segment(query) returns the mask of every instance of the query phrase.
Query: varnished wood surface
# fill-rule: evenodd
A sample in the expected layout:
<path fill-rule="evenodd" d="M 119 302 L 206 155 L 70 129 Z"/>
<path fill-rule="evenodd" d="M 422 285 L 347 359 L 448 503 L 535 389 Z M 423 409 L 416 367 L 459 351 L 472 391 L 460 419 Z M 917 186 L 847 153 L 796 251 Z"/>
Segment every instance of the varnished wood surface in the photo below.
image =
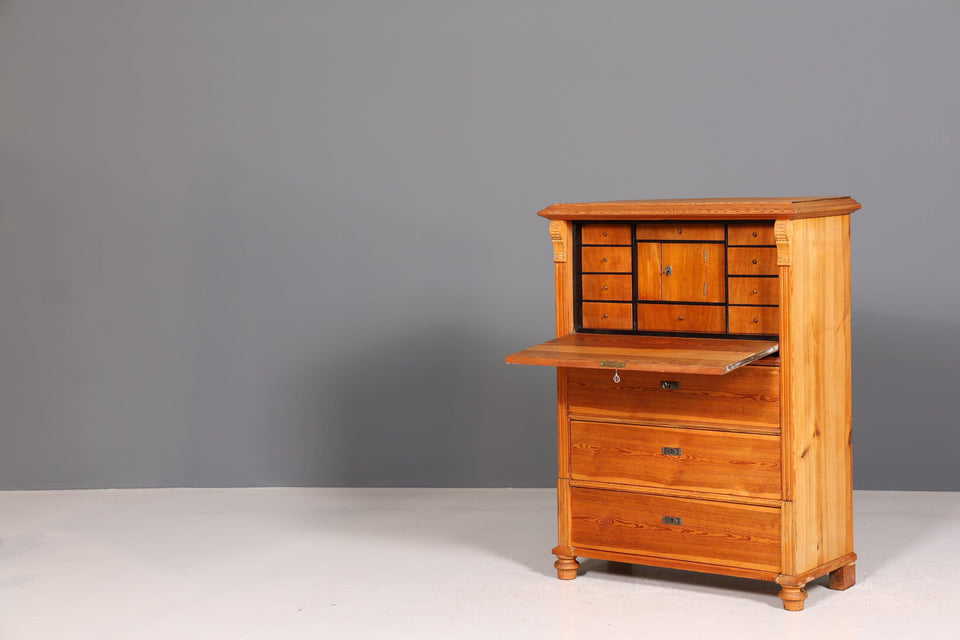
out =
<path fill-rule="evenodd" d="M 726 298 L 725 278 L 725 249 L 723 245 L 717 244 L 682 243 L 661 243 L 661 261 L 663 273 L 661 280 L 661 300 L 666 301 L 703 302 L 724 302 Z M 666 270 L 669 265 L 671 273 L 667 275 Z"/>
<path fill-rule="evenodd" d="M 566 397 L 569 415 L 600 420 L 616 419 L 637 421 L 646 424 L 661 424 L 697 426 L 712 425 L 727 428 L 748 428 L 756 432 L 779 432 L 780 414 L 780 371 L 777 367 L 747 366 L 723 376 L 711 376 L 677 373 L 654 373 L 634 371 L 620 371 L 620 383 L 612 381 L 612 371 L 596 369 L 570 369 L 568 376 L 569 389 Z M 679 382 L 680 389 L 661 389 L 661 381 Z"/>
<path fill-rule="evenodd" d="M 584 224 L 581 228 L 581 243 L 585 245 L 597 244 L 602 245 L 631 245 L 632 241 L 631 230 L 631 224 Z"/>
<path fill-rule="evenodd" d="M 589 301 L 628 301 L 632 300 L 631 292 L 632 288 L 632 277 L 628 274 L 586 274 L 582 277 L 582 299 Z"/>
<path fill-rule="evenodd" d="M 711 305 L 681 304 L 637 304 L 637 327 L 639 331 L 662 332 L 691 333 L 711 333 L 724 334 L 726 327 L 726 314 L 723 306 Z"/>
<path fill-rule="evenodd" d="M 727 270 L 730 275 L 747 275 L 751 276 L 764 275 L 778 275 L 777 248 L 769 247 L 729 247 L 727 251 Z"/>
<path fill-rule="evenodd" d="M 616 302 L 605 303 L 583 302 L 582 307 L 582 323 L 584 328 L 593 329 L 620 330 L 630 330 L 633 326 L 632 314 L 633 308 L 632 304 Z"/>
<path fill-rule="evenodd" d="M 688 561 L 676 559 L 638 554 L 587 548 L 582 546 L 570 549 L 570 552 L 580 557 L 649 566 L 740 577 L 771 582 L 775 582 L 779 575 L 778 571 L 749 569 L 741 567 L 727 566 L 720 564 Z"/>
<path fill-rule="evenodd" d="M 771 498 L 780 498 L 780 437 L 774 436 L 577 421 L 571 421 L 571 479 L 642 485 Z"/>
<path fill-rule="evenodd" d="M 637 371 L 723 375 L 777 351 L 779 343 L 762 340 L 740 340 L 573 333 L 507 356 L 506 363 L 594 369 L 599 368 L 608 370 Z"/>
<path fill-rule="evenodd" d="M 747 306 L 729 306 L 729 334 L 757 334 L 766 335 L 777 334 L 779 330 L 779 307 Z"/>
<path fill-rule="evenodd" d="M 636 238 L 640 240 L 679 241 L 694 241 L 699 240 L 718 241 L 723 242 L 725 235 L 723 224 L 693 224 L 678 222 L 671 222 L 667 223 L 645 223 L 637 225 Z"/>
<path fill-rule="evenodd" d="M 860 208 L 860 203 L 847 196 L 807 198 L 722 198 L 610 201 L 602 202 L 564 203 L 554 204 L 540 211 L 539 215 L 552 220 L 731 220 L 785 220 L 849 214 Z"/>
<path fill-rule="evenodd" d="M 728 246 L 758 245 L 775 245 L 774 223 L 770 222 L 759 222 L 757 223 L 729 223 L 727 233 L 727 242 Z"/>
<path fill-rule="evenodd" d="M 783 408 L 785 482 L 792 495 L 796 535 L 795 548 L 788 571 L 802 573 L 853 552 L 851 393 L 851 372 L 849 216 L 828 218 L 791 221 L 788 232 L 792 246 L 789 266 L 780 267 L 782 363 L 785 389 L 790 391 Z"/>
<path fill-rule="evenodd" d="M 661 297 L 661 280 L 662 276 L 661 257 L 661 243 L 638 243 L 637 248 L 637 261 L 636 265 L 637 281 L 637 299 L 659 301 Z"/>
<path fill-rule="evenodd" d="M 740 504 L 754 505 L 771 507 L 779 509 L 785 503 L 778 499 L 755 496 L 747 496 L 734 493 L 723 494 L 684 488 L 677 488 L 648 485 L 639 485 L 592 480 L 578 479 L 569 481 L 571 487 L 580 487 L 663 496 Z M 683 427 L 673 427 L 679 429 Z"/>
<path fill-rule="evenodd" d="M 574 547 L 584 547 L 763 570 L 778 570 L 780 563 L 780 510 L 774 508 L 573 487 L 571 491 L 571 540 Z M 678 525 L 664 523 L 663 516 L 679 518 L 683 521 Z"/>
<path fill-rule="evenodd" d="M 581 248 L 581 266 L 583 272 L 613 272 L 632 273 L 632 255 L 630 247 L 612 246 L 591 246 Z"/>
<path fill-rule="evenodd" d="M 779 282 L 777 278 L 746 277 L 732 277 L 727 280 L 729 304 L 734 305 L 777 305 L 779 301 Z M 777 334 L 778 329 L 770 333 Z"/>

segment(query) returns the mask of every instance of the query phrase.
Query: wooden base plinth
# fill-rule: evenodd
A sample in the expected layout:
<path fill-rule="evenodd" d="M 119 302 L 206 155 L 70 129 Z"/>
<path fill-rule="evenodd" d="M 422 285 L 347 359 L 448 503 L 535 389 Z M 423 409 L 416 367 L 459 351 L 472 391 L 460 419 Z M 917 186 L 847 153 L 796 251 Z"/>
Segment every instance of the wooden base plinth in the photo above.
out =
<path fill-rule="evenodd" d="M 804 608 L 804 602 L 808 596 L 805 588 L 801 587 L 783 586 L 779 594 L 779 596 L 783 602 L 784 609 L 791 611 L 802 611 Z"/>
<path fill-rule="evenodd" d="M 829 573 L 829 588 L 836 590 L 845 590 L 852 586 L 856 583 L 856 577 L 855 564 L 850 564 L 837 569 Z"/>

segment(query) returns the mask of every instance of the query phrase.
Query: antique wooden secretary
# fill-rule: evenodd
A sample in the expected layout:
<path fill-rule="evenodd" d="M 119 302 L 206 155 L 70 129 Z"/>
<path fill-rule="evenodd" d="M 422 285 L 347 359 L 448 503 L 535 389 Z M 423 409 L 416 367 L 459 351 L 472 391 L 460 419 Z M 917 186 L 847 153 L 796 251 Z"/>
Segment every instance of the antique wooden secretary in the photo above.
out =
<path fill-rule="evenodd" d="M 850 214 L 861 206 L 850 197 L 627 201 L 552 205 L 539 213 L 550 221 L 555 267 L 557 338 L 507 357 L 507 362 L 557 367 L 559 452 L 557 573 L 560 579 L 575 579 L 580 556 L 775 581 L 786 609 L 803 610 L 807 582 L 829 573 L 829 587 L 844 590 L 855 583 L 852 500 L 850 335 Z"/>

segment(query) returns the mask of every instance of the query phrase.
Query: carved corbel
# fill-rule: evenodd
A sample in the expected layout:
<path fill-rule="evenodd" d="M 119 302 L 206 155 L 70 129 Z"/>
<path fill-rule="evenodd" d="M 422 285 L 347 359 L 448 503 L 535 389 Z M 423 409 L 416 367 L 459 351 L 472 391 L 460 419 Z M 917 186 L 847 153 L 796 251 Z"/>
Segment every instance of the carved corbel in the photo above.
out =
<path fill-rule="evenodd" d="M 779 266 L 790 266 L 792 262 L 792 221 L 788 220 L 778 220 L 775 224 L 774 229 L 777 248 L 777 258 Z"/>
<path fill-rule="evenodd" d="M 565 221 L 555 220 L 550 222 L 549 229 L 550 235 L 553 243 L 554 253 L 554 262 L 567 262 L 567 233 L 568 225 Z"/>

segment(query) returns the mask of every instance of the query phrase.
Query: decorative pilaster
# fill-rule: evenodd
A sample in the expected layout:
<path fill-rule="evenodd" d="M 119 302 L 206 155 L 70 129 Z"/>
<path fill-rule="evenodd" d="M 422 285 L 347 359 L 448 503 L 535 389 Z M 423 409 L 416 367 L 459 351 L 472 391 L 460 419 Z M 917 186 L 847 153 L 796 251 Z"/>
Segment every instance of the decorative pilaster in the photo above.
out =
<path fill-rule="evenodd" d="M 564 221 L 556 220 L 550 221 L 549 230 L 554 249 L 554 262 L 566 262 L 568 254 L 567 247 L 568 240 L 567 235 L 567 230 L 568 226 Z"/>
<path fill-rule="evenodd" d="M 792 262 L 792 221 L 788 220 L 780 220 L 775 223 L 774 229 L 778 256 L 778 266 L 790 266 Z"/>

